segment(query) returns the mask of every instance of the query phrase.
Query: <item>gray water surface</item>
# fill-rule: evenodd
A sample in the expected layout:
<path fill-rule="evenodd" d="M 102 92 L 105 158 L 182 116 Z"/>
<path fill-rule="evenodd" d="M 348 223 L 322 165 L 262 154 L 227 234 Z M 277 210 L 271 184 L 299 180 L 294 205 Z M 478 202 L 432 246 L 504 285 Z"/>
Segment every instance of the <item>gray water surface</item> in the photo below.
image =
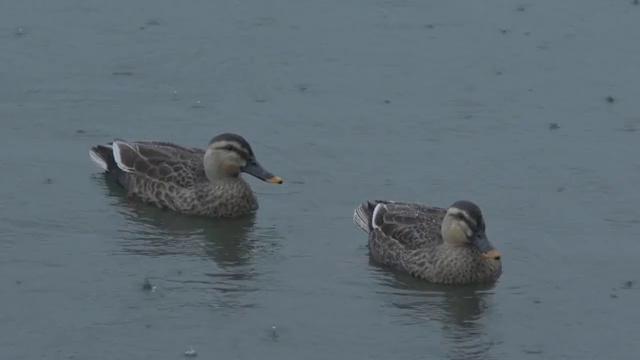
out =
<path fill-rule="evenodd" d="M 640 173 L 640 70 L 640 8 L 631 1 L 537 1 L 431 2 L 402 0 L 380 1 L 126 1 L 4 1 L 0 13 L 0 165 L 0 357 L 4 359 L 180 359 L 191 346 L 204 359 L 631 359 L 637 354 L 639 289 Z M 286 180 L 281 187 L 249 179 L 262 205 L 256 216 L 232 221 L 215 221 L 169 213 L 127 201 L 120 189 L 107 183 L 88 157 L 89 147 L 115 138 L 165 140 L 203 148 L 216 133 L 234 131 L 248 138 L 263 166 Z M 459 199 L 471 199 L 482 206 L 491 240 L 503 254 L 504 274 L 495 287 L 434 287 L 369 263 L 365 235 L 350 220 L 354 206 L 373 197 L 406 200 L 446 206 Z M 141 288 L 146 277 L 155 288 L 151 292 Z"/>

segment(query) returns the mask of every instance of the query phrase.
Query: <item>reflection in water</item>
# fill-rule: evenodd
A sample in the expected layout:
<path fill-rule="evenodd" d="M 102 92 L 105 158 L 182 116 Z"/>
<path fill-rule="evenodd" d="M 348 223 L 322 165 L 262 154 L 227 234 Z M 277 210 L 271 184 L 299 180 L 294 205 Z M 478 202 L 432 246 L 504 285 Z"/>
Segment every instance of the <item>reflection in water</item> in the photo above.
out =
<path fill-rule="evenodd" d="M 414 278 L 408 275 L 381 268 L 372 263 L 381 272 L 383 284 L 388 286 L 393 290 L 384 294 L 391 296 L 390 305 L 403 311 L 403 323 L 410 324 L 421 324 L 435 321 L 442 328 L 444 335 L 452 344 L 452 348 L 447 358 L 456 359 L 493 359 L 490 350 L 493 344 L 487 337 L 488 332 L 483 325 L 484 314 L 488 307 L 486 298 L 491 294 L 490 290 L 494 288 L 495 284 L 468 286 L 452 286 L 433 284 Z"/>
<path fill-rule="evenodd" d="M 179 274 L 181 278 L 167 281 L 176 283 L 180 287 L 199 288 L 206 296 L 206 305 L 221 308 L 244 308 L 256 306 L 255 300 L 247 295 L 258 290 L 258 275 L 253 265 L 253 253 L 263 254 L 273 250 L 276 245 L 268 240 L 275 238 L 271 232 L 261 235 L 255 231 L 255 215 L 232 219 L 219 219 L 191 216 L 160 209 L 135 201 L 131 201 L 124 196 L 124 190 L 102 177 L 100 182 L 119 208 L 120 212 L 131 225 L 121 230 L 125 238 L 122 245 L 126 253 L 156 257 L 165 255 L 196 257 L 212 260 L 214 266 L 202 273 L 203 278 L 197 274 Z"/>
<path fill-rule="evenodd" d="M 105 181 L 110 194 L 122 207 L 122 213 L 127 220 L 137 225 L 134 233 L 128 230 L 130 237 L 132 241 L 125 245 L 125 250 L 134 253 L 151 256 L 172 255 L 199 255 L 203 253 L 220 267 L 239 266 L 249 264 L 255 241 L 250 238 L 255 225 L 255 215 L 232 219 L 217 219 L 202 217 L 190 216 L 149 206 L 136 201 L 131 201 L 124 196 L 124 192 L 118 185 Z"/>

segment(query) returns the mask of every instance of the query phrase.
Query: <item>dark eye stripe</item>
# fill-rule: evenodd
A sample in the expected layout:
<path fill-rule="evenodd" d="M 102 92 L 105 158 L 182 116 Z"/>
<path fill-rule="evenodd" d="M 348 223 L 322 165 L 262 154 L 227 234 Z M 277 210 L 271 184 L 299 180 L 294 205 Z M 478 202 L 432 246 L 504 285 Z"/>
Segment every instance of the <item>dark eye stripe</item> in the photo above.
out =
<path fill-rule="evenodd" d="M 235 146 L 231 145 L 227 145 L 219 149 L 223 149 L 229 151 L 233 151 L 245 160 L 248 160 L 249 158 L 248 154 L 244 151 L 240 149 Z"/>
<path fill-rule="evenodd" d="M 462 220 L 463 220 L 471 230 L 475 232 L 478 228 L 478 226 L 474 224 L 474 223 L 471 219 L 466 216 L 462 214 L 460 214 L 461 221 Z"/>

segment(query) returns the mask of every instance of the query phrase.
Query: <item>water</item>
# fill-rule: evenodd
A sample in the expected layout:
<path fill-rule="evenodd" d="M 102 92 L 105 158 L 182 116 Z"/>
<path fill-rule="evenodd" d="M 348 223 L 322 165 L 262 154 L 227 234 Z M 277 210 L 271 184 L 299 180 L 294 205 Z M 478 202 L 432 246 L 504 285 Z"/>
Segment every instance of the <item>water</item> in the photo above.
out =
<path fill-rule="evenodd" d="M 137 1 L 26 1 L 4 3 L 0 12 L 0 108 L 3 175 L 0 179 L 0 355 L 4 359 L 179 359 L 192 347 L 203 359 L 389 359 L 632 359 L 640 321 L 637 315 L 640 213 L 636 186 L 640 180 L 640 107 L 638 103 L 640 8 L 629 1 L 446 2 L 393 1 Z M 126 202 L 120 190 L 106 183 L 88 157 L 89 146 L 115 138 L 167 140 L 202 148 L 218 132 L 235 131 L 248 138 L 263 166 L 286 180 L 281 187 L 249 179 L 262 205 L 255 217 L 226 222 L 189 218 Z M 495 288 L 446 288 L 428 285 L 368 263 L 365 235 L 350 221 L 356 204 L 374 198 L 418 201 L 444 206 L 464 197 L 476 201 L 484 211 L 490 238 L 503 254 L 504 274 Z M 155 290 L 143 290 L 146 277 Z"/>

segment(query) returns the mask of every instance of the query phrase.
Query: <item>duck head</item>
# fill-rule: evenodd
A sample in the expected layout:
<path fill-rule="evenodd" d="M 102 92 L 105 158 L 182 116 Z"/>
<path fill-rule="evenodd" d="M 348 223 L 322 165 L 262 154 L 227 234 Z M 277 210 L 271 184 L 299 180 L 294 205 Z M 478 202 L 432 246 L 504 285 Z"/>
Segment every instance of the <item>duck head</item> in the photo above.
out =
<path fill-rule="evenodd" d="M 203 159 L 205 174 L 210 181 L 215 181 L 220 179 L 237 177 L 243 172 L 269 183 L 282 184 L 283 180 L 279 177 L 266 170 L 257 160 L 253 151 L 250 145 L 244 138 L 239 135 L 230 133 L 226 133 L 215 136 L 209 143 Z"/>
<path fill-rule="evenodd" d="M 501 260 L 501 253 L 491 244 L 487 237 L 485 224 L 481 210 L 476 204 L 470 201 L 460 200 L 450 206 L 442 222 L 441 229 L 443 239 L 446 243 L 464 246 L 473 246 L 487 258 L 495 260 Z"/>

